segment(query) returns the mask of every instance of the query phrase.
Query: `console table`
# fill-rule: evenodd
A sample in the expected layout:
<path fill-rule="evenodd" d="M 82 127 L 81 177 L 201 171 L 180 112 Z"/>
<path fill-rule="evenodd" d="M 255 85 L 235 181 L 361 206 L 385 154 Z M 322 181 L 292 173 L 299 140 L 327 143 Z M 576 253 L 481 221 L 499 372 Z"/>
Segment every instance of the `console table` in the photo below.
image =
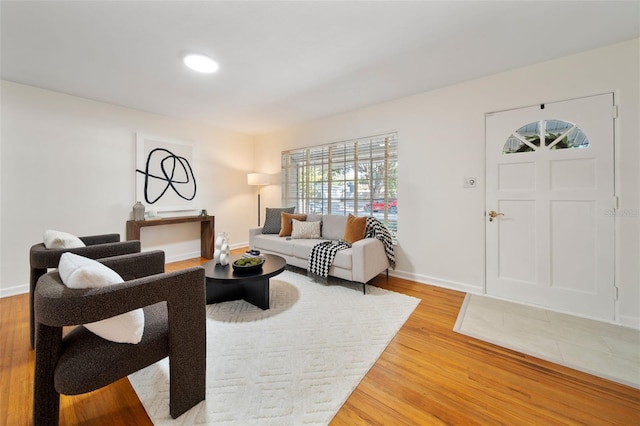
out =
<path fill-rule="evenodd" d="M 171 217 L 159 219 L 151 219 L 142 221 L 128 220 L 126 223 L 126 240 L 140 240 L 140 228 L 144 227 L 176 224 L 194 222 L 201 222 L 201 256 L 212 260 L 214 251 L 214 245 L 215 225 L 214 216 L 186 216 L 182 217 Z"/>

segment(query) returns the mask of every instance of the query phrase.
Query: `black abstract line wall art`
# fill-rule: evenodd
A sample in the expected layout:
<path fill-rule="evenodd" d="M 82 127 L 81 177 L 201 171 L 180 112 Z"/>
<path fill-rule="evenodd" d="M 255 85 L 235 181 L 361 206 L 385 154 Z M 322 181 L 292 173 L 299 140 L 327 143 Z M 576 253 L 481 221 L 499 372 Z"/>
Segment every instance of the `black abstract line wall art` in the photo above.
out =
<path fill-rule="evenodd" d="M 189 201 L 195 198 L 197 191 L 197 185 L 193 170 L 189 162 L 186 158 L 176 155 L 167 149 L 161 148 L 155 148 L 148 154 L 144 171 L 136 168 L 136 172 L 144 174 L 144 198 L 147 204 L 155 204 L 166 192 L 170 188 L 181 198 Z M 158 195 L 151 193 L 150 180 L 155 179 L 166 184 Z M 162 172 L 162 176 L 155 175 L 150 172 L 151 166 L 155 163 Z"/>
<path fill-rule="evenodd" d="M 193 142 L 156 137 L 137 133 L 136 138 L 136 199 L 143 202 L 151 209 L 156 210 L 159 214 L 164 212 L 198 210 L 197 199 L 198 190 L 196 172 L 194 165 L 196 164 L 196 146 Z"/>

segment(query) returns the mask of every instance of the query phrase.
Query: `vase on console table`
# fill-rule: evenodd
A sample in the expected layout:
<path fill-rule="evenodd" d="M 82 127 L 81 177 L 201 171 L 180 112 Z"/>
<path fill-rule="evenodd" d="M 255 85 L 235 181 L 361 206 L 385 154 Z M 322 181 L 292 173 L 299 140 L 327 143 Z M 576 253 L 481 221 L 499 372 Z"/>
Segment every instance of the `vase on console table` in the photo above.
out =
<path fill-rule="evenodd" d="M 139 201 L 138 201 L 134 204 L 133 209 L 133 220 L 137 221 L 141 221 L 145 220 L 144 213 L 145 215 L 145 206 Z"/>
<path fill-rule="evenodd" d="M 230 260 L 230 248 L 228 242 L 226 233 L 222 232 L 219 232 L 216 238 L 214 245 L 214 259 L 215 263 L 224 266 L 228 265 Z"/>

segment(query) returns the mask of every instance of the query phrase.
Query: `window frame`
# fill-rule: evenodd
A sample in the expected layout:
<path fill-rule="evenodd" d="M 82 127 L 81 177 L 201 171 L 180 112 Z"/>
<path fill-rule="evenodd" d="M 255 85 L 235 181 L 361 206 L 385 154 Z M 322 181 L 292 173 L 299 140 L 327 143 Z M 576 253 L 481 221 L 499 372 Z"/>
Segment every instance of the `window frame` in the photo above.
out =
<path fill-rule="evenodd" d="M 397 195 L 398 179 L 398 136 L 396 131 L 383 134 L 314 146 L 281 151 L 281 163 L 282 205 L 286 207 L 295 206 L 297 212 L 311 214 L 328 214 L 364 216 L 374 216 L 389 228 L 395 242 L 398 225 L 398 199 Z"/>

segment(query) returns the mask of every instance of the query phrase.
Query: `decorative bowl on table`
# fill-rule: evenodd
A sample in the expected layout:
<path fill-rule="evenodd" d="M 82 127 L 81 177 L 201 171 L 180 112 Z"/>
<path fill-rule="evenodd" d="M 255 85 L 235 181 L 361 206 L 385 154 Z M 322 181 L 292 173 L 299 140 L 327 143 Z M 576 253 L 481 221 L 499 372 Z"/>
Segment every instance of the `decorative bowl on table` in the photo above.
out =
<path fill-rule="evenodd" d="M 241 258 L 233 262 L 232 266 L 235 272 L 245 272 L 254 271 L 260 269 L 265 262 L 265 258 L 253 257 L 247 257 L 245 258 Z"/>

